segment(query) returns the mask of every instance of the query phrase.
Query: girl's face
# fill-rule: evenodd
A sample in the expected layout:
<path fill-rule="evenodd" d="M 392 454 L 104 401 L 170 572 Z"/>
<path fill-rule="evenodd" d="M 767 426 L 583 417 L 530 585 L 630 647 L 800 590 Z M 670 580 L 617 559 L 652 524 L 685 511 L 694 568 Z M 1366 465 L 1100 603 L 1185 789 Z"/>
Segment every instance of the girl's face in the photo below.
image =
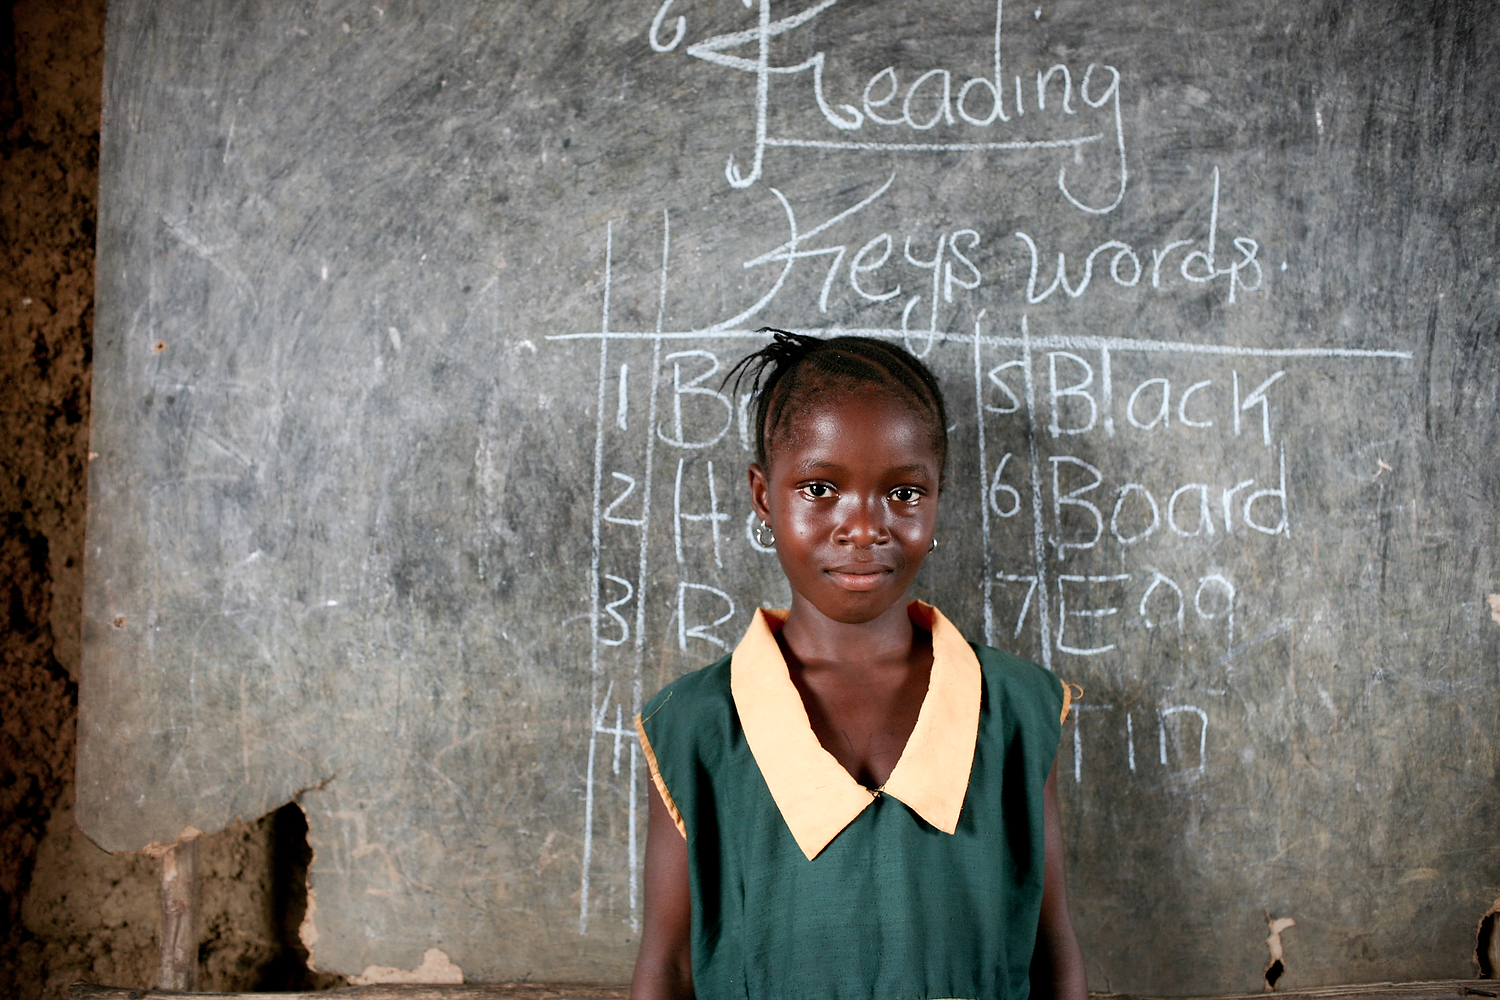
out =
<path fill-rule="evenodd" d="M 935 527 L 941 474 L 931 441 L 931 430 L 909 407 L 877 389 L 861 393 L 839 392 L 801 411 L 770 448 L 768 471 L 753 463 L 749 471 L 752 503 L 758 515 L 772 527 L 779 561 L 794 593 L 794 602 L 808 602 L 829 619 L 850 624 L 869 622 L 903 599 L 929 551 Z"/>

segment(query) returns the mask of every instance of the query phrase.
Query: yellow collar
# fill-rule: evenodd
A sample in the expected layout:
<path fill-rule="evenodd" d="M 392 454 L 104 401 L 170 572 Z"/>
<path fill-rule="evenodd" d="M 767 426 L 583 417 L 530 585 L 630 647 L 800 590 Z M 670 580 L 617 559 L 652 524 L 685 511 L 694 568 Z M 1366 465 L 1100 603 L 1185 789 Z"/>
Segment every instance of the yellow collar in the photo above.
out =
<path fill-rule="evenodd" d="M 731 665 L 731 692 L 749 747 L 785 822 L 805 855 L 812 860 L 875 799 L 876 793 L 859 784 L 818 741 L 774 635 L 785 621 L 788 612 L 760 609 L 734 652 Z M 914 729 L 897 764 L 881 791 L 903 802 L 936 829 L 954 834 L 967 789 L 977 736 L 981 695 L 980 667 L 974 652 L 956 628 L 934 607 L 915 600 L 907 608 L 914 623 L 932 633 L 933 661 L 928 689 Z"/>

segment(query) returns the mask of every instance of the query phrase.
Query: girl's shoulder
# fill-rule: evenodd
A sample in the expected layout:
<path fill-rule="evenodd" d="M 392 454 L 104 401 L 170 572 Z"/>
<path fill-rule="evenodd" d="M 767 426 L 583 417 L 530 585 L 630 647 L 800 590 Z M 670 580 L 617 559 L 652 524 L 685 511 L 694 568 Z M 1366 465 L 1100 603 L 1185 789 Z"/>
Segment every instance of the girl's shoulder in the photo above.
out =
<path fill-rule="evenodd" d="M 725 720 L 733 710 L 730 681 L 730 655 L 726 655 L 719 660 L 670 682 L 644 704 L 640 714 L 641 727 L 654 730 L 666 726 L 674 728 L 699 726 L 714 721 Z"/>
<path fill-rule="evenodd" d="M 985 674 L 1004 678 L 1008 681 L 1020 683 L 1039 684 L 1045 687 L 1056 687 L 1060 693 L 1063 682 L 1048 669 L 1009 651 L 975 642 L 968 642 L 976 655 Z"/>
<path fill-rule="evenodd" d="M 970 642 L 980 665 L 985 686 L 992 698 L 1002 698 L 1011 705 L 1035 714 L 1041 719 L 1048 719 L 1053 726 L 1059 725 L 1067 702 L 1065 684 L 1050 670 L 1010 652 L 983 644 Z"/>

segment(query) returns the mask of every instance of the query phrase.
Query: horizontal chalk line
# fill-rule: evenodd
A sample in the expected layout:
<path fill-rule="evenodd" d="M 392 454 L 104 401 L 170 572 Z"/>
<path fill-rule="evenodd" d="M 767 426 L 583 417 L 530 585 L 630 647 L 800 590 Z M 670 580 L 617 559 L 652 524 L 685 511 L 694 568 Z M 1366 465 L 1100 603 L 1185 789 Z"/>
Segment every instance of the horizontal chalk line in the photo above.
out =
<path fill-rule="evenodd" d="M 1048 335 L 1025 338 L 984 336 L 977 338 L 982 346 L 1019 348 L 1029 344 L 1032 349 L 1108 350 L 1112 352 L 1171 353 L 1278 358 L 1291 357 L 1412 360 L 1413 354 L 1407 351 L 1324 347 L 1300 347 L 1268 348 L 1115 337 Z M 765 335 L 755 330 L 738 330 L 653 332 L 635 331 L 584 332 L 546 336 L 548 341 L 589 340 L 611 340 L 764 339 Z M 973 334 L 905 332 L 899 329 L 829 327 L 801 329 L 796 332 L 822 337 L 849 335 L 898 340 L 949 342 L 972 345 L 975 341 Z"/>
<path fill-rule="evenodd" d="M 767 137 L 763 145 L 773 147 L 860 151 L 931 152 L 996 151 L 1076 147 L 1099 141 L 1104 137 L 1101 133 L 1074 139 L 1042 140 L 1023 140 L 1004 142 L 974 143 L 893 143 L 787 139 Z"/>

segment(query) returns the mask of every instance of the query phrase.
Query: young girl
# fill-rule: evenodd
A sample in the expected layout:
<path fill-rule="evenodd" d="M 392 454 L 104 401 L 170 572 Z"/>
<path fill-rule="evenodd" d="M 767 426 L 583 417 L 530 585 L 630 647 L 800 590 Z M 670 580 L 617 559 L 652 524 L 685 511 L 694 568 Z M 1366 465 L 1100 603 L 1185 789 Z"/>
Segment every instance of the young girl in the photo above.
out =
<path fill-rule="evenodd" d="M 734 369 L 758 389 L 756 458 L 748 479 L 761 543 L 774 545 L 793 594 L 789 611 L 759 610 L 733 654 L 669 685 L 647 704 L 636 722 L 652 777 L 643 936 L 632 985 L 633 1000 L 664 998 L 799 1000 L 830 998 L 1024 1000 L 1033 988 L 1046 1000 L 1085 1000 L 1084 964 L 1068 916 L 1054 774 L 1066 693 L 1053 674 L 1003 651 L 968 643 L 937 609 L 905 596 L 931 550 L 947 452 L 945 407 L 938 385 L 925 365 L 898 347 L 861 337 L 817 338 L 768 330 L 775 340 Z"/>

